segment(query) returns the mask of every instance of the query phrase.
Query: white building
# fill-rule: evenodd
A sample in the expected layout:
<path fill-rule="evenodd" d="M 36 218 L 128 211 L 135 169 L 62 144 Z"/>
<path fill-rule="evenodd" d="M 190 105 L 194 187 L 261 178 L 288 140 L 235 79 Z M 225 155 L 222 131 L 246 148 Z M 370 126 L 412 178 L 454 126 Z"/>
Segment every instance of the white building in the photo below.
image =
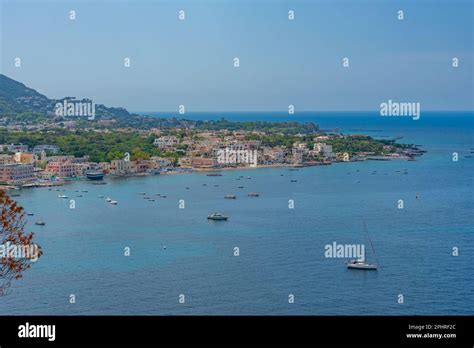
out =
<path fill-rule="evenodd" d="M 115 175 L 122 175 L 133 174 L 135 171 L 135 161 L 126 161 L 122 159 L 120 160 L 112 160 L 110 164 L 110 174 Z"/>
<path fill-rule="evenodd" d="M 16 152 L 28 152 L 28 145 L 18 144 L 10 144 L 8 145 L 0 145 L 0 151 Z"/>
<path fill-rule="evenodd" d="M 332 146 L 324 143 L 315 143 L 314 146 L 314 151 L 319 154 L 321 154 L 325 157 L 332 157 L 334 156 L 332 148 Z"/>
<path fill-rule="evenodd" d="M 45 153 L 53 154 L 56 154 L 60 152 L 60 148 L 58 146 L 52 145 L 38 145 L 33 148 L 33 153 L 37 154 L 41 154 L 44 150 Z"/>
<path fill-rule="evenodd" d="M 178 145 L 179 143 L 179 139 L 175 136 L 161 136 L 163 137 L 156 138 L 154 141 L 153 145 L 156 146 L 161 149 L 165 149 L 174 147 Z"/>

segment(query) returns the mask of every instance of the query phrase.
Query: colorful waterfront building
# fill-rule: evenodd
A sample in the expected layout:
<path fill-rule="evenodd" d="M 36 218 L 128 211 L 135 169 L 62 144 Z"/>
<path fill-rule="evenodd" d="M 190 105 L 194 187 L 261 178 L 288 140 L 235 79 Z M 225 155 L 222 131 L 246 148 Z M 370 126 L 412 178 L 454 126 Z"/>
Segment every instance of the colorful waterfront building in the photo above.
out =
<path fill-rule="evenodd" d="M 11 184 L 18 184 L 27 183 L 35 180 L 36 179 L 34 171 L 34 166 L 30 164 L 2 164 L 0 167 L 0 182 Z"/>
<path fill-rule="evenodd" d="M 54 161 L 48 163 L 45 170 L 49 172 L 55 173 L 57 177 L 74 177 L 76 174 L 75 168 L 73 163 L 69 161 Z"/>

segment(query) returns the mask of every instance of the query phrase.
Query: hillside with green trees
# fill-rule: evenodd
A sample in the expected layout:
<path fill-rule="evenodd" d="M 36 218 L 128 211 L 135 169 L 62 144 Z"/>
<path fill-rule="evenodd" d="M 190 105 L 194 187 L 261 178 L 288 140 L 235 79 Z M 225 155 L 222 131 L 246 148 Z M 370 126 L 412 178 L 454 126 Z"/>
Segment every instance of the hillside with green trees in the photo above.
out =
<path fill-rule="evenodd" d="M 57 131 L 13 132 L 9 132 L 5 130 L 0 130 L 0 144 L 20 143 L 25 144 L 31 148 L 37 145 L 46 144 L 59 146 L 61 150 L 61 154 L 81 157 L 85 155 L 89 155 L 92 161 L 98 162 L 109 161 L 124 158 L 124 154 L 127 152 L 131 154 L 132 160 L 138 158 L 147 159 L 151 156 L 162 156 L 174 158 L 179 157 L 179 153 L 164 153 L 153 146 L 154 136 L 145 136 L 136 132 L 134 133 L 111 132 L 107 133 L 100 133 L 89 131 Z"/>

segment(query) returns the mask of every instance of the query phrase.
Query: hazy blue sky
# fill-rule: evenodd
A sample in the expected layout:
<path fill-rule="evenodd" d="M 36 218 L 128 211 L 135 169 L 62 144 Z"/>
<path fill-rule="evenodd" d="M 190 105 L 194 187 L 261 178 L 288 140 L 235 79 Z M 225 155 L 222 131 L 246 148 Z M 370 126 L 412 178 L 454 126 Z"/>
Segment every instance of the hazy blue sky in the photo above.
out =
<path fill-rule="evenodd" d="M 365 1 L 237 0 L 139 1 L 26 1 L 1 0 L 1 72 L 53 98 L 66 96 L 87 97 L 110 106 L 122 106 L 133 111 L 174 111 L 182 103 L 188 111 L 240 111 L 287 110 L 288 104 L 294 104 L 297 110 L 376 110 L 381 102 L 388 100 L 420 102 L 423 110 L 473 110 L 473 1 L 387 1 L 379 0 Z M 186 21 L 179 21 L 177 16 L 180 9 L 186 10 Z M 455 69 L 451 67 L 453 57 L 459 57 L 460 67 Z M 131 58 L 131 68 L 125 68 L 122 61 L 126 56 Z M 233 57 L 240 57 L 241 68 L 233 68 Z M 397 21 L 398 9 L 404 10 L 405 21 Z M 350 68 L 342 68 L 343 57 L 350 58 Z M 76 21 L 69 21 L 69 10 L 76 10 Z M 295 10 L 295 21 L 288 21 L 288 10 Z M 14 58 L 21 57 L 21 68 L 14 68 Z"/>

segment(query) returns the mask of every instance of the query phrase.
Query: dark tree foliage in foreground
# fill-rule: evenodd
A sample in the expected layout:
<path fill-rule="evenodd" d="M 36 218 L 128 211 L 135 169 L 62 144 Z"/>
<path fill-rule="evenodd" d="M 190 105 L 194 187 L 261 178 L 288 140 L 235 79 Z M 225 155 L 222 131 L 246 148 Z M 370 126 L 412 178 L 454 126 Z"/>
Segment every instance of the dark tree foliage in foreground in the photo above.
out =
<path fill-rule="evenodd" d="M 9 242 L 9 245 L 21 246 L 23 249 L 36 247 L 38 252 L 36 256 L 39 257 L 42 253 L 41 248 L 33 243 L 33 233 L 24 233 L 25 222 L 23 209 L 2 190 L 0 190 L 0 244 L 6 246 Z M 2 253 L 0 256 L 0 296 L 5 295 L 7 290 L 10 286 L 12 281 L 21 278 L 24 271 L 31 267 L 32 262 L 30 258 L 23 258 L 16 255 L 11 255 L 8 253 Z"/>

